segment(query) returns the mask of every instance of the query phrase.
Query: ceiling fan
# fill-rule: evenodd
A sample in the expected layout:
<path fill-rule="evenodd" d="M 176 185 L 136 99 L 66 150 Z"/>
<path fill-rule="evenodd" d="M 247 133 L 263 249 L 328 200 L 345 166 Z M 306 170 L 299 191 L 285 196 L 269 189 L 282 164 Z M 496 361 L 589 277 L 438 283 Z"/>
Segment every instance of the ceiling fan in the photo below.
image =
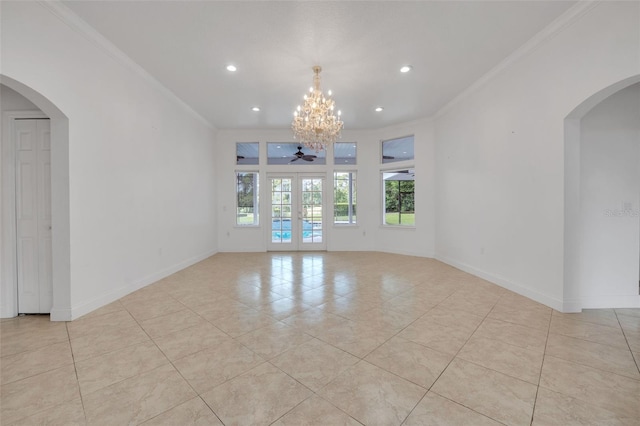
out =
<path fill-rule="evenodd" d="M 383 155 L 383 159 L 395 159 L 395 157 L 393 156 L 387 155 Z"/>
<path fill-rule="evenodd" d="M 311 155 L 305 154 L 300 150 L 302 150 L 302 146 L 297 146 L 298 150 L 297 152 L 293 154 L 296 158 L 292 159 L 290 163 L 294 162 L 300 159 L 311 162 L 318 157 L 315 155 Z"/>

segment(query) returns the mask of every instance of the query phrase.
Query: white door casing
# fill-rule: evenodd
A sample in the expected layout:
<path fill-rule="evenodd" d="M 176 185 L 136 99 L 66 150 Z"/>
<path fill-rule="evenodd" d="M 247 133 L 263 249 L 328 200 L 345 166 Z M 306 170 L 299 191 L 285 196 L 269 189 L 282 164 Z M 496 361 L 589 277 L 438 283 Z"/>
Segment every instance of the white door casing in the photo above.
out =
<path fill-rule="evenodd" d="M 15 119 L 14 135 L 16 158 L 16 212 L 17 252 L 18 313 L 49 313 L 52 305 L 52 251 L 51 228 L 51 184 L 50 123 L 48 119 Z"/>
<path fill-rule="evenodd" d="M 269 218 L 267 238 L 267 250 L 282 251 L 326 250 L 326 243 L 325 180 L 325 176 L 321 175 L 302 173 L 268 175 L 269 201 Z"/>

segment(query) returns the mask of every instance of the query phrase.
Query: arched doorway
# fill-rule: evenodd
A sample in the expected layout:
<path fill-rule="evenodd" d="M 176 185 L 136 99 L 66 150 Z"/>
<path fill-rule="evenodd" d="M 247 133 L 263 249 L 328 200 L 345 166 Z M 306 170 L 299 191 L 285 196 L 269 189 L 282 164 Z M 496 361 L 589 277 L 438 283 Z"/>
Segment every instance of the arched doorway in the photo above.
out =
<path fill-rule="evenodd" d="M 0 83 L 12 89 L 37 106 L 50 120 L 51 142 L 51 195 L 52 259 L 52 292 L 53 304 L 51 310 L 51 321 L 71 320 L 70 264 L 69 179 L 69 121 L 65 114 L 43 95 L 18 81 L 4 75 L 0 75 Z M 18 315 L 17 296 L 17 277 L 15 264 L 16 254 L 16 238 L 15 209 L 16 198 L 15 187 L 15 153 L 3 146 L 2 167 L 1 171 L 2 175 L 2 246 L 1 284 L 2 304 L 0 308 L 2 317 L 12 317 Z M 6 114 L 3 118 L 3 133 L 9 131 L 14 115 Z M 6 141 L 6 134 L 3 134 L 3 145 Z"/>
<path fill-rule="evenodd" d="M 565 118 L 565 159 L 564 312 L 575 312 L 587 308 L 640 307 L 640 297 L 638 293 L 640 237 L 640 219 L 637 213 L 640 196 L 640 181 L 637 177 L 640 169 L 640 141 L 636 115 L 640 115 L 637 107 L 640 76 L 635 76 L 605 88 L 584 101 Z"/>

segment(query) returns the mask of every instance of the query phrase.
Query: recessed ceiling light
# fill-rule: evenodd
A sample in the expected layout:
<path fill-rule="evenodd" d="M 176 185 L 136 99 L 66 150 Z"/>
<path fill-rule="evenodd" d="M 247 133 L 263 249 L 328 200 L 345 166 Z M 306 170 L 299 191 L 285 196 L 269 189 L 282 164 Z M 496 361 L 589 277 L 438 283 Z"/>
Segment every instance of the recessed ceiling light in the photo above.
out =
<path fill-rule="evenodd" d="M 375 108 L 376 113 L 377 112 L 380 112 L 384 110 L 384 108 L 379 106 Z"/>
<path fill-rule="evenodd" d="M 400 72 L 402 73 L 406 73 L 412 70 L 412 66 L 408 65 L 407 65 L 400 67 Z"/>
<path fill-rule="evenodd" d="M 237 71 L 237 67 L 234 65 L 231 64 L 226 66 L 227 71 L 233 72 Z"/>
<path fill-rule="evenodd" d="M 252 111 L 257 112 L 261 111 L 260 110 L 260 108 L 256 106 L 254 106 L 253 108 L 252 106 Z"/>

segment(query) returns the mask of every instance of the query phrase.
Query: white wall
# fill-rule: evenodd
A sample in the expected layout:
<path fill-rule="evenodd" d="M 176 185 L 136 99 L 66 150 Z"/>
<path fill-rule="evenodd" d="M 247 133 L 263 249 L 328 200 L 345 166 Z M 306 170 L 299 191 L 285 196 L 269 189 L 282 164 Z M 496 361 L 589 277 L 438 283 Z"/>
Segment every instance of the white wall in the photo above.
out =
<path fill-rule="evenodd" d="M 380 129 L 370 132 L 369 137 L 370 142 L 380 147 L 382 140 L 413 134 L 414 138 L 415 163 L 415 207 L 416 211 L 415 220 L 415 229 L 405 229 L 380 225 L 383 216 L 382 193 L 380 170 L 385 170 L 402 168 L 404 163 L 400 162 L 384 164 L 384 168 L 380 168 L 380 152 L 376 151 L 376 157 L 369 167 L 372 174 L 365 182 L 377 182 L 376 191 L 372 200 L 372 205 L 366 206 L 366 210 L 374 214 L 372 226 L 376 237 L 375 241 L 374 250 L 410 255 L 428 257 L 433 257 L 435 252 L 435 193 L 436 189 L 435 176 L 435 143 L 433 122 L 429 119 L 423 120 Z"/>
<path fill-rule="evenodd" d="M 354 229 L 330 229 L 329 250 L 383 250 L 438 258 L 556 308 L 563 308 L 564 135 L 563 120 L 578 104 L 600 89 L 640 73 L 640 2 L 603 2 L 592 8 L 587 4 L 581 17 L 563 26 L 488 79 L 484 79 L 433 118 L 385 129 L 345 132 L 343 141 L 355 140 L 359 145 L 359 225 Z M 61 307 L 60 319 L 76 317 L 218 250 L 227 251 L 264 251 L 266 231 L 234 228 L 234 142 L 291 140 L 290 131 L 254 131 L 228 130 L 219 132 L 217 149 L 213 146 L 216 132 L 120 55 L 76 21 L 72 23 L 59 6 L 30 2 L 2 2 L 2 60 L 0 73 L 22 83 L 46 97 L 68 117 L 69 224 L 70 307 Z M 381 228 L 379 140 L 409 134 L 416 134 L 416 228 L 411 230 Z M 261 176 L 271 169 L 261 164 Z M 66 185 L 60 179 L 54 185 Z"/>
<path fill-rule="evenodd" d="M 72 319 L 216 252 L 215 130 L 93 32 L 71 17 L 58 5 L 30 2 L 2 2 L 2 60 L 0 73 L 31 88 L 45 97 L 68 116 L 69 128 L 68 140 L 70 283 L 57 283 L 70 287 L 70 306 L 56 307 L 54 294 L 55 319 Z M 53 187 L 66 184 L 54 178 Z"/>
<path fill-rule="evenodd" d="M 603 88 L 640 73 L 640 2 L 602 2 L 591 8 L 587 4 L 583 14 L 519 56 L 510 64 L 478 84 L 438 114 L 435 119 L 436 159 L 436 250 L 437 258 L 558 309 L 563 310 L 564 230 L 564 118 L 580 103 Z"/>
<path fill-rule="evenodd" d="M 603 101 L 582 118 L 580 151 L 581 161 L 581 184 L 580 188 L 581 236 L 580 295 L 582 305 L 586 308 L 632 305 L 637 302 L 638 296 L 640 245 L 640 145 L 640 82 L 616 93 Z"/>
<path fill-rule="evenodd" d="M 392 127 L 368 131 L 343 131 L 341 142 L 357 142 L 357 165 L 350 168 L 357 172 L 357 220 L 357 226 L 328 226 L 327 231 L 327 250 L 335 251 L 375 250 L 421 256 L 433 256 L 435 239 L 433 201 L 435 192 L 433 159 L 434 151 L 433 128 L 430 119 Z M 263 218 L 269 215 L 268 192 L 265 183 L 267 173 L 281 171 L 326 173 L 326 180 L 332 192 L 333 167 L 329 158 L 326 166 L 307 165 L 267 166 L 264 160 L 266 156 L 266 142 L 294 142 L 290 129 L 276 131 L 272 130 L 223 130 L 218 133 L 218 147 L 217 176 L 219 200 L 219 251 L 265 251 L 269 228 L 262 226 L 258 228 L 235 227 L 235 193 L 234 170 L 255 170 L 260 172 L 261 192 L 261 213 Z M 382 216 L 380 161 L 381 140 L 409 135 L 415 135 L 415 162 L 409 162 L 416 169 L 416 227 L 405 229 L 397 227 L 392 228 L 381 226 Z M 261 164 L 255 167 L 235 165 L 235 142 L 261 142 Z M 405 166 L 409 163 L 393 163 L 384 165 L 386 169 Z"/>
<path fill-rule="evenodd" d="M 19 93 L 4 85 L 0 84 L 0 111 L 3 113 L 9 111 L 39 111 L 39 108 Z"/>

